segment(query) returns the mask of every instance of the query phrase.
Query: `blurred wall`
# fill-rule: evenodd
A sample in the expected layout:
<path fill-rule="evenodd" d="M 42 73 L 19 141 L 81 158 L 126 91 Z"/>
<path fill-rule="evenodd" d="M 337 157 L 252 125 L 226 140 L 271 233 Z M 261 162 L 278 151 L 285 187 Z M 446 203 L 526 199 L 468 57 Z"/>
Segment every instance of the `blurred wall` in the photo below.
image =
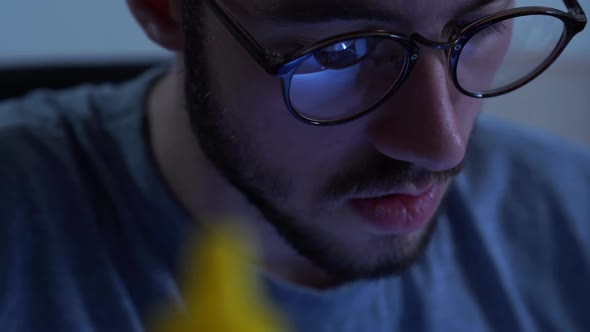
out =
<path fill-rule="evenodd" d="M 130 14 L 125 0 L 0 0 L 0 66 L 8 66 L 62 62 L 119 61 L 132 61 L 138 59 L 150 59 L 164 56 L 168 54 L 154 45 L 146 38 Z"/>
<path fill-rule="evenodd" d="M 162 57 L 170 55 L 149 42 L 137 26 L 129 13 L 124 0 L 0 0 L 0 67 L 61 62 L 116 61 L 129 61 Z M 484 111 L 508 119 L 543 128 L 575 141 L 590 145 L 590 67 L 590 25 L 571 44 L 559 60 L 539 78 L 525 87 L 513 93 L 486 101 Z M 517 0 L 518 5 L 542 5 L 553 6 L 563 9 L 562 3 L 557 0 Z M 590 15 L 590 0 L 580 0 L 581 4 Z"/>

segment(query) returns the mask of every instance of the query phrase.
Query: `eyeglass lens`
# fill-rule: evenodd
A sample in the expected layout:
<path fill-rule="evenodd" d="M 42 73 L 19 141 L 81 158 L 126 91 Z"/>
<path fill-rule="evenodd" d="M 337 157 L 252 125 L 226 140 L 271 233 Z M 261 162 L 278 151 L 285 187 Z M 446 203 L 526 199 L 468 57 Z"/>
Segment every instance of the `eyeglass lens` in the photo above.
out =
<path fill-rule="evenodd" d="M 365 37 L 340 41 L 317 50 L 305 58 L 297 68 L 291 80 L 290 95 L 291 104 L 299 114 L 311 120 L 323 121 L 342 118 L 353 115 L 362 111 L 383 97 L 401 77 L 408 61 L 407 51 L 404 46 L 392 39 L 380 37 Z"/>
<path fill-rule="evenodd" d="M 561 39 L 565 29 L 565 25 L 560 19 L 546 15 L 526 15 L 500 21 L 477 32 L 465 45 L 458 60 L 457 69 L 457 78 L 459 85 L 469 92 L 486 94 L 507 89 L 514 84 L 526 79 L 548 60 L 551 59 L 553 53 Z"/>
<path fill-rule="evenodd" d="M 289 97 L 292 106 L 300 115 L 308 119 L 318 121 L 327 121 L 345 118 L 361 112 L 374 104 L 390 91 L 400 81 L 409 62 L 409 53 L 402 44 L 391 38 L 385 37 L 363 37 L 355 39 L 341 40 L 317 50 L 305 57 L 295 71 L 291 81 Z M 560 19 L 546 15 L 529 15 L 504 20 L 482 29 L 472 36 L 464 46 L 457 64 L 457 79 L 461 87 L 469 92 L 486 93 L 502 90 L 526 78 L 548 60 L 561 40 L 565 25 Z"/>

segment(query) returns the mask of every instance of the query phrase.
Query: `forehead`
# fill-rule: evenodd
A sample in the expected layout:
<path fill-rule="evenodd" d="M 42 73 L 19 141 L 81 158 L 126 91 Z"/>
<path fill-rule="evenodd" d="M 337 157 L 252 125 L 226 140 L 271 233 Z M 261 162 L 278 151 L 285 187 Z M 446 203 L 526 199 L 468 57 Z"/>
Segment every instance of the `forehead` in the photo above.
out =
<path fill-rule="evenodd" d="M 326 19 L 332 17 L 336 19 L 353 19 L 357 18 L 362 19 L 387 20 L 395 19 L 399 21 L 413 21 L 427 17 L 445 17 L 456 16 L 487 5 L 505 1 L 497 0 L 227 0 L 228 4 L 233 3 L 252 16 L 263 19 L 269 19 L 300 21 L 315 21 L 319 19 Z"/>

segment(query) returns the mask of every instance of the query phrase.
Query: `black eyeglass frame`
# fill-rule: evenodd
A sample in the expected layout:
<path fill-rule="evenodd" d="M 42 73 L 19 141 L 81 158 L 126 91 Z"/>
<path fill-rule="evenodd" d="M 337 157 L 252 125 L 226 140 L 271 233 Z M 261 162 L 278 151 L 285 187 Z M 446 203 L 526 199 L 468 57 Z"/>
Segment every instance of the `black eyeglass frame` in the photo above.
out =
<path fill-rule="evenodd" d="M 448 61 L 448 69 L 455 87 L 463 94 L 477 98 L 485 98 L 497 96 L 510 92 L 526 84 L 538 76 L 556 60 L 575 35 L 582 31 L 587 23 L 586 15 L 577 0 L 563 0 L 568 12 L 549 7 L 533 6 L 508 9 L 481 18 L 467 25 L 456 30 L 450 37 L 448 42 L 438 42 L 430 40 L 417 33 L 413 33 L 408 37 L 404 35 L 384 30 L 359 31 L 341 34 L 327 38 L 287 55 L 266 49 L 245 29 L 226 7 L 217 0 L 205 0 L 206 4 L 242 46 L 269 75 L 278 76 L 281 80 L 285 104 L 292 115 L 299 120 L 307 124 L 325 126 L 341 124 L 354 120 L 376 109 L 388 100 L 408 78 L 411 71 L 419 58 L 420 49 L 418 44 L 428 47 L 444 50 Z M 392 39 L 402 45 L 406 51 L 405 62 L 399 77 L 387 91 L 376 101 L 355 114 L 334 120 L 321 120 L 309 118 L 302 115 L 293 107 L 290 96 L 290 87 L 292 78 L 298 65 L 304 61 L 316 51 L 337 42 L 366 37 Z M 457 74 L 457 65 L 464 45 L 478 32 L 501 21 L 517 17 L 530 15 L 545 15 L 557 18 L 563 22 L 565 27 L 560 40 L 548 58 L 528 75 L 513 83 L 486 93 L 472 92 L 463 88 L 458 81 Z"/>

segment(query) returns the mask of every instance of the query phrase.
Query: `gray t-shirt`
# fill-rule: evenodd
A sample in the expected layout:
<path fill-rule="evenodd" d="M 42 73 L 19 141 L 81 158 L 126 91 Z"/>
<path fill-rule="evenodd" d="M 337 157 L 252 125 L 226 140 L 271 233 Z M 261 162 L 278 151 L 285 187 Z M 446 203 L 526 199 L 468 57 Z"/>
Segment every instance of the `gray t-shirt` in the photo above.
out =
<path fill-rule="evenodd" d="M 83 86 L 63 92 L 42 91 L 0 105 L 0 331 L 144 331 L 149 318 L 162 303 L 182 303 L 176 277 L 181 249 L 194 224 L 168 190 L 156 167 L 145 138 L 144 101 L 151 82 L 166 69 L 157 68 L 124 85 Z M 578 331 L 590 329 L 590 189 L 590 153 L 535 132 L 481 117 L 471 142 L 466 170 L 456 179 L 443 204 L 440 223 L 424 256 L 405 275 L 371 282 L 360 282 L 325 291 L 305 289 L 266 277 L 269 295 L 290 319 L 294 331 L 310 331 Z"/>

